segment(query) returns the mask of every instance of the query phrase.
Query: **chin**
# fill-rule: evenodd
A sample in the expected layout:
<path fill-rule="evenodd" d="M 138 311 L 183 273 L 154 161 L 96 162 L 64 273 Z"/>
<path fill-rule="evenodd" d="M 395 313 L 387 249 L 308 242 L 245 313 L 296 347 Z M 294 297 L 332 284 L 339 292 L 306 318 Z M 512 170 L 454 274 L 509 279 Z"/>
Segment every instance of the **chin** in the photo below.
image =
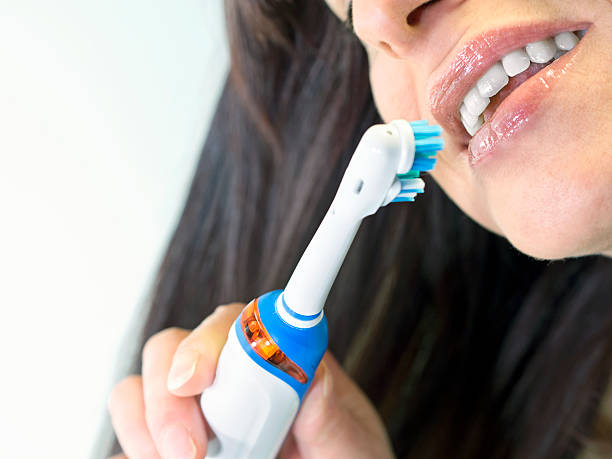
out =
<path fill-rule="evenodd" d="M 507 238 L 514 247 L 521 252 L 529 256 L 539 260 L 559 260 L 584 256 L 593 254 L 588 249 L 578 246 L 572 241 L 559 236 L 558 234 L 550 234 L 542 233 L 539 238 L 530 237 L 526 238 L 521 235 L 516 235 L 511 234 Z"/>
<path fill-rule="evenodd" d="M 497 225 L 502 235 L 519 251 L 534 258 L 542 260 L 556 260 L 593 255 L 605 255 L 611 252 L 612 221 L 605 222 L 596 218 L 596 214 L 587 205 L 570 209 L 566 208 L 561 212 L 554 212 L 560 210 L 558 204 L 545 209 L 526 206 L 521 206 L 519 202 L 513 209 L 505 209 L 504 215 L 497 217 Z"/>

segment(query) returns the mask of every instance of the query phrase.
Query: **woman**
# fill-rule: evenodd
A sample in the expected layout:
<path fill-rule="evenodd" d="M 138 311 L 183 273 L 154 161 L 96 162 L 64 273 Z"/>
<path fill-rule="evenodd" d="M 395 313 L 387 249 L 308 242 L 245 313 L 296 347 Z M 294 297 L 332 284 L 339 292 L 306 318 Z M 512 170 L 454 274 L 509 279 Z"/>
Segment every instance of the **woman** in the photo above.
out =
<path fill-rule="evenodd" d="M 226 3 L 232 67 L 180 221 L 161 268 L 143 336 L 144 350 L 133 370 L 143 375 L 128 377 L 114 388 L 108 404 L 120 447 L 128 457 L 203 457 L 208 436 L 196 396 L 211 383 L 227 330 L 243 305 L 214 306 L 248 299 L 283 286 L 327 208 L 358 139 L 369 125 L 396 118 L 427 119 L 444 125 L 446 144 L 425 195 L 413 205 L 389 207 L 364 222 L 328 300 L 326 311 L 330 326 L 330 347 L 281 453 L 282 457 L 538 458 L 605 457 L 612 418 L 605 402 L 612 360 L 612 246 L 612 159 L 608 143 L 612 138 L 612 91 L 607 70 L 612 60 L 612 6 L 608 0 L 556 0 L 497 2 L 490 0 L 387 1 L 379 0 L 279 1 L 232 1 Z M 495 69 L 519 66 L 524 55 L 546 54 L 557 34 L 589 29 L 573 51 L 550 64 L 534 64 L 511 78 L 497 95 L 475 95 L 479 85 L 495 85 Z M 484 120 L 462 106 L 477 107 L 488 97 Z M 498 236 L 480 228 L 461 213 L 448 197 L 473 219 Z M 518 48 L 526 52 L 505 57 Z M 566 33 L 559 41 L 573 41 Z"/>

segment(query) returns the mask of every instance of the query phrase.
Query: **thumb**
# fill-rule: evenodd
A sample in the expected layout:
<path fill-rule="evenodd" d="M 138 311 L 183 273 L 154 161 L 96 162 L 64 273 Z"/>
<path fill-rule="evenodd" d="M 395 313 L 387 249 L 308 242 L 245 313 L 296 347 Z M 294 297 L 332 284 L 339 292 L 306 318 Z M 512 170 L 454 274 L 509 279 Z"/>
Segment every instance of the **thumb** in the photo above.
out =
<path fill-rule="evenodd" d="M 331 354 L 327 351 L 315 375 L 311 388 L 305 397 L 292 429 L 296 447 L 302 458 L 334 458 L 343 457 L 360 458 L 391 458 L 393 455 L 389 439 L 377 412 L 365 395 L 343 370 Z"/>

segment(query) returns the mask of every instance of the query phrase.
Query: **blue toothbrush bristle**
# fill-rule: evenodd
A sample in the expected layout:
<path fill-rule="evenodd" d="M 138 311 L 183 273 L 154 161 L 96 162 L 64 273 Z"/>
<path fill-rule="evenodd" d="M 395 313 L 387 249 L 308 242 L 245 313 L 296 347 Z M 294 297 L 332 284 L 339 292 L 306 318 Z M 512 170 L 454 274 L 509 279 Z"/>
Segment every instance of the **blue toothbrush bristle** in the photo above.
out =
<path fill-rule="evenodd" d="M 441 129 L 438 125 L 426 126 L 422 126 L 413 127 L 414 134 L 416 140 L 427 138 L 433 136 L 437 136 L 441 135 Z"/>
<path fill-rule="evenodd" d="M 433 151 L 434 153 L 442 149 L 443 145 L 442 139 L 438 137 L 431 137 L 427 138 L 415 140 L 416 151 L 415 152 L 416 156 L 420 156 Z"/>
<path fill-rule="evenodd" d="M 414 134 L 415 142 L 415 158 L 412 167 L 408 173 L 399 175 L 398 178 L 403 181 L 418 178 L 421 172 L 431 171 L 435 167 L 437 151 L 443 150 L 444 143 L 441 137 L 442 131 L 441 127 L 437 125 L 429 125 L 427 119 L 410 122 Z M 408 186 L 402 186 L 401 193 L 391 202 L 410 202 L 414 201 L 413 194 L 425 192 L 422 187 L 415 187 L 411 184 Z"/>
<path fill-rule="evenodd" d="M 436 158 L 420 158 L 416 157 L 414 161 L 413 166 L 411 170 L 425 171 L 429 171 L 433 169 L 435 165 L 436 161 Z"/>

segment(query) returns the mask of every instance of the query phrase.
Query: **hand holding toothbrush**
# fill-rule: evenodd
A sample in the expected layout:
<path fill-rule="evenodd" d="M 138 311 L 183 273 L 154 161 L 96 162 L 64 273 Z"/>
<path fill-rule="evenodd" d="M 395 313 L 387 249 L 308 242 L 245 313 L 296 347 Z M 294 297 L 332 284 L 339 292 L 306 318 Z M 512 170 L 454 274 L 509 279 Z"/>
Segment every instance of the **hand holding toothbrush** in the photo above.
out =
<path fill-rule="evenodd" d="M 203 458 L 206 452 L 209 434 L 200 410 L 198 396 L 214 379 L 217 360 L 227 338 L 229 328 L 245 305 L 233 304 L 218 308 L 193 331 L 176 328 L 163 330 L 149 339 L 143 352 L 143 374 L 130 376 L 116 385 L 109 400 L 109 409 L 115 430 L 125 455 L 131 459 L 148 458 L 176 459 L 181 458 Z M 352 457 L 357 458 L 393 458 L 390 443 L 379 416 L 364 394 L 341 368 L 331 354 L 327 352 L 304 399 L 292 429 L 279 454 L 280 459 Z"/>

